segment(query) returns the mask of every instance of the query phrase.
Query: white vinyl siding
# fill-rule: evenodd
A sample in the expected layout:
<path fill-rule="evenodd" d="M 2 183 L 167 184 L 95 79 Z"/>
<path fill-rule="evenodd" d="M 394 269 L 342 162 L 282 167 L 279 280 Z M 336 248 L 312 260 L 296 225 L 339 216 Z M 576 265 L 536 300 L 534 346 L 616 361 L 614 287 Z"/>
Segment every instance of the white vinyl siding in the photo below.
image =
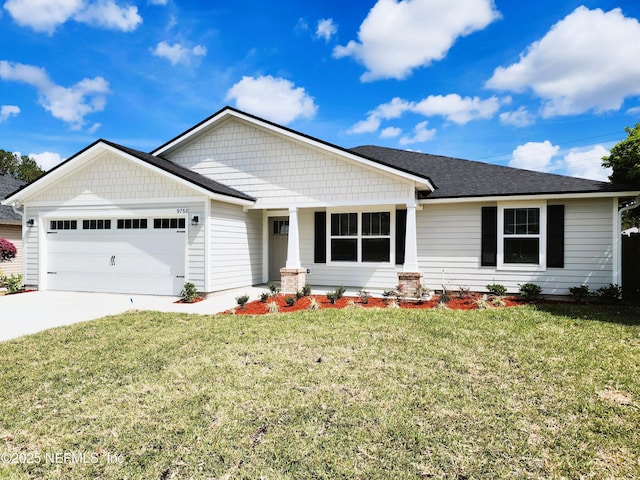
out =
<path fill-rule="evenodd" d="M 211 201 L 210 228 L 210 291 L 216 291 L 249 286 L 262 283 L 262 211 L 244 211 L 242 207 L 217 201 Z"/>
<path fill-rule="evenodd" d="M 495 204 L 468 203 L 431 205 L 425 204 L 423 210 L 417 212 L 418 252 L 420 268 L 423 273 L 425 284 L 431 288 L 439 289 L 443 283 L 450 289 L 461 287 L 482 291 L 488 283 L 499 283 L 507 286 L 510 292 L 517 292 L 520 284 L 531 282 L 541 285 L 545 294 L 568 294 L 569 287 L 587 284 L 593 290 L 613 282 L 614 263 L 612 244 L 614 224 L 610 199 L 557 200 L 565 206 L 565 268 L 548 268 L 545 272 L 525 271 L 506 271 L 491 267 L 480 267 L 481 217 L 481 207 Z"/>

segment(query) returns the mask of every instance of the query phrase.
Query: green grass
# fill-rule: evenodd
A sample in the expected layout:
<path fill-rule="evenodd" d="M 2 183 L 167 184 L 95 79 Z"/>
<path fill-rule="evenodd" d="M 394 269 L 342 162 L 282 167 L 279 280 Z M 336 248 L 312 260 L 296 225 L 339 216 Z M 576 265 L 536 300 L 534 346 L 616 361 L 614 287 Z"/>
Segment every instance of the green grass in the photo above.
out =
<path fill-rule="evenodd" d="M 340 310 L 257 316 L 199 316 L 137 312 L 58 329 L 0 344 L 0 461 L 0 478 L 288 478 L 292 479 L 493 478 L 640 478 L 640 309 L 636 307 L 527 307 L 478 311 Z"/>

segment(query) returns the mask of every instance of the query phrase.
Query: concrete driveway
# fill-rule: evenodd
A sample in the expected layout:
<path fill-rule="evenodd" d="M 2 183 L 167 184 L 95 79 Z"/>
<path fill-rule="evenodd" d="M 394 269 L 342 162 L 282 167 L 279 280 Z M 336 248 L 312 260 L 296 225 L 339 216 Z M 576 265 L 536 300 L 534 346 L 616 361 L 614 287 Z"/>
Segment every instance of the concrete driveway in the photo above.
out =
<path fill-rule="evenodd" d="M 122 313 L 130 309 L 203 314 L 212 314 L 224 311 L 237 305 L 235 297 L 246 293 L 253 301 L 266 289 L 252 287 L 239 290 L 231 291 L 213 296 L 204 301 L 192 304 L 176 304 L 177 297 L 142 295 L 110 294 L 52 291 L 39 291 L 13 295 L 0 296 L 0 342 L 52 328 Z"/>

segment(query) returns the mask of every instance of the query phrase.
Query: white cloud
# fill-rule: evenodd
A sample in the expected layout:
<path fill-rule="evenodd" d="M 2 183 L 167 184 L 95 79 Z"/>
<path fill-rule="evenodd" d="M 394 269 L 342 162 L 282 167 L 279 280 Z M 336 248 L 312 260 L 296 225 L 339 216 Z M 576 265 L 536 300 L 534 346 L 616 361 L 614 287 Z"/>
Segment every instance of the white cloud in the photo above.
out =
<path fill-rule="evenodd" d="M 445 96 L 440 95 L 434 96 L 432 95 L 421 101 L 411 108 L 412 111 L 427 116 L 434 116 L 439 115 L 457 124 L 463 125 L 474 119 L 483 118 L 485 119 L 493 117 L 499 108 L 500 103 L 497 97 L 491 97 L 483 101 L 478 97 L 462 97 L 457 94 L 450 94 Z"/>
<path fill-rule="evenodd" d="M 231 87 L 227 93 L 226 100 L 234 99 L 237 108 L 268 119 L 281 124 L 287 124 L 299 118 L 311 118 L 315 115 L 317 108 L 312 97 L 307 94 L 303 87 L 295 87 L 293 83 L 285 79 L 275 77 L 270 76 L 250 77 L 246 76 L 240 81 Z"/>
<path fill-rule="evenodd" d="M 424 142 L 430 140 L 434 137 L 436 133 L 436 129 L 427 129 L 428 122 L 425 121 L 418 124 L 414 127 L 414 136 L 411 137 L 407 136 L 402 137 L 399 141 L 401 145 L 405 145 L 419 143 Z"/>
<path fill-rule="evenodd" d="M 388 127 L 384 129 L 383 129 L 380 134 L 380 138 L 386 139 L 399 137 L 402 133 L 401 129 L 397 127 Z"/>
<path fill-rule="evenodd" d="M 558 152 L 561 147 L 552 145 L 547 139 L 543 142 L 529 142 L 523 145 L 518 146 L 512 153 L 512 158 L 509 163 L 509 167 L 513 167 L 544 172 L 549 172 L 552 168 L 552 159 Z"/>
<path fill-rule="evenodd" d="M 334 24 L 333 19 L 323 19 L 318 22 L 316 33 L 316 37 L 321 38 L 328 42 L 331 38 L 333 36 L 337 33 L 337 26 Z"/>
<path fill-rule="evenodd" d="M 86 78 L 70 87 L 62 87 L 52 82 L 45 70 L 34 66 L 4 61 L 0 61 L 0 79 L 25 83 L 37 89 L 40 104 L 56 118 L 69 124 L 71 128 L 77 130 L 83 127 L 85 122 L 84 117 L 91 113 L 102 111 L 106 104 L 106 96 L 109 92 L 109 83 L 101 77 L 96 77 L 92 79 Z"/>
<path fill-rule="evenodd" d="M 640 113 L 640 106 L 636 106 L 638 107 L 633 107 L 628 109 L 626 112 L 627 114 L 632 115 L 639 115 Z"/>
<path fill-rule="evenodd" d="M 352 40 L 345 46 L 336 47 L 333 53 L 335 58 L 352 57 L 368 69 L 361 77 L 361 81 L 370 81 L 387 78 L 403 79 L 410 75 L 413 69 L 430 64 L 445 57 L 447 53 L 458 37 L 467 35 L 484 28 L 500 15 L 494 8 L 493 0 L 403 0 L 399 2 L 395 0 L 378 0 L 361 25 L 358 34 L 358 41 Z"/>
<path fill-rule="evenodd" d="M 387 120 L 401 117 L 403 113 L 411 108 L 413 104 L 405 100 L 395 96 L 390 102 L 380 105 L 370 112 L 365 120 L 358 122 L 351 127 L 347 132 L 351 134 L 369 133 L 377 131 L 381 124 L 381 120 Z"/>
<path fill-rule="evenodd" d="M 602 157 L 610 155 L 610 152 L 600 144 L 588 150 L 572 149 L 563 159 L 560 164 L 567 175 L 595 180 L 608 181 L 608 176 L 612 173 L 612 169 L 606 169 L 602 167 Z"/>
<path fill-rule="evenodd" d="M 515 111 L 504 112 L 499 115 L 500 122 L 506 125 L 510 125 L 518 127 L 525 127 L 531 125 L 535 122 L 535 117 L 528 111 L 526 107 L 522 106 Z"/>
<path fill-rule="evenodd" d="M 43 170 L 47 171 L 59 164 L 64 160 L 58 153 L 49 152 L 36 153 L 32 153 L 28 155 L 30 157 L 34 159 Z"/>
<path fill-rule="evenodd" d="M 181 63 L 184 64 L 189 64 L 194 58 L 206 56 L 207 50 L 205 46 L 198 45 L 190 49 L 183 46 L 177 43 L 171 46 L 166 42 L 160 42 L 152 51 L 153 55 L 169 60 L 173 66 Z"/>
<path fill-rule="evenodd" d="M 0 123 L 1 123 L 7 120 L 12 116 L 16 116 L 20 113 L 20 109 L 18 106 L 10 105 L 4 105 L 0 107 Z"/>
<path fill-rule="evenodd" d="M 530 89 L 543 100 L 542 116 L 546 118 L 554 116 L 578 114 L 591 110 L 601 112 L 619 109 L 626 97 L 640 95 L 640 62 L 636 61 L 640 39 L 640 24 L 637 19 L 624 17 L 620 9 L 615 9 L 605 13 L 600 9 L 590 10 L 582 5 L 556 24 L 551 29 L 541 40 L 530 45 L 518 62 L 506 67 L 498 67 L 485 85 L 490 88 L 520 92 Z"/>
<path fill-rule="evenodd" d="M 152 5 L 163 6 L 168 4 L 168 0 L 148 0 L 148 4 Z"/>
<path fill-rule="evenodd" d="M 136 6 L 129 6 L 120 7 L 112 0 L 98 0 L 94 2 L 88 2 L 84 0 L 7 0 L 4 6 L 16 23 L 22 26 L 29 27 L 38 32 L 53 34 L 57 27 L 72 19 L 79 22 L 102 28 L 126 31 L 133 31 L 142 21 Z"/>
<path fill-rule="evenodd" d="M 76 21 L 98 27 L 129 32 L 134 30 L 142 23 L 142 19 L 138 13 L 137 7 L 133 6 L 120 7 L 113 0 L 98 0 L 97 2 L 89 4 L 77 13 L 74 18 Z"/>

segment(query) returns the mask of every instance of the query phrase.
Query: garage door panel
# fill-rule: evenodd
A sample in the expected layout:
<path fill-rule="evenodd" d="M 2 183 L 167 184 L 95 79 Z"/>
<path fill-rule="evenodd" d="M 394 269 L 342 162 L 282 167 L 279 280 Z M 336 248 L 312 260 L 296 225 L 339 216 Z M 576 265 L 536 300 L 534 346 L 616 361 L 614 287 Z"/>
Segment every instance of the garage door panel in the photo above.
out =
<path fill-rule="evenodd" d="M 172 230 L 112 230 L 71 230 L 59 231 L 47 236 L 48 243 L 47 270 L 48 289 L 124 293 L 141 293 L 177 295 L 184 284 L 185 254 L 185 232 Z"/>

